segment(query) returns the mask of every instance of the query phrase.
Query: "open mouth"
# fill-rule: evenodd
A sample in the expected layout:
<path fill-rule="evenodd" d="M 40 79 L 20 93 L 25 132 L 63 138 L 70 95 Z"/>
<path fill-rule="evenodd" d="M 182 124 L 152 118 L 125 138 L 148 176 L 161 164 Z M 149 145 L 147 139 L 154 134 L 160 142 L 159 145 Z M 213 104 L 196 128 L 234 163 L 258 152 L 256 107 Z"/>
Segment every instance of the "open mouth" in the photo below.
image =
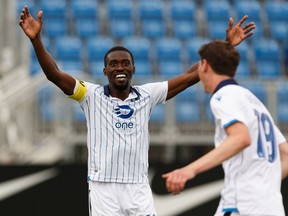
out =
<path fill-rule="evenodd" d="M 123 74 L 118 74 L 117 76 L 116 74 L 116 79 L 123 79 L 127 78 L 127 75 Z"/>

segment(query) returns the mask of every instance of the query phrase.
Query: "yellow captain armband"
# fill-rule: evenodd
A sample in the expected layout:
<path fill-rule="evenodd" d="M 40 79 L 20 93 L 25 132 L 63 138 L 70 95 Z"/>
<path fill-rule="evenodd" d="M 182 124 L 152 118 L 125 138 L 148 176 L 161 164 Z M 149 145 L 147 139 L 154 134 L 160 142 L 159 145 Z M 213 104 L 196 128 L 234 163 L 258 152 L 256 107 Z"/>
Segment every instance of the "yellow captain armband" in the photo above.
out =
<path fill-rule="evenodd" d="M 68 97 L 72 99 L 73 99 L 77 101 L 81 101 L 86 95 L 87 89 L 84 81 L 80 81 L 76 80 L 75 88 L 74 90 L 74 94 Z"/>

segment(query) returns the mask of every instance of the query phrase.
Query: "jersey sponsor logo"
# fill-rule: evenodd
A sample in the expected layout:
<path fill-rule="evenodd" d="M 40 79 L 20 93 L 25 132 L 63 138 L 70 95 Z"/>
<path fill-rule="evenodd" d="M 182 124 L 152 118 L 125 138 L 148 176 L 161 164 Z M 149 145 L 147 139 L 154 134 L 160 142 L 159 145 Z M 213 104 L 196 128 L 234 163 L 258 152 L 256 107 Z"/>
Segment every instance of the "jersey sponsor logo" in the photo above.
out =
<path fill-rule="evenodd" d="M 133 118 L 130 117 L 134 114 L 134 109 L 127 105 L 117 105 L 117 107 L 113 109 L 118 118 L 125 120 L 129 119 L 128 121 L 124 121 L 124 122 L 120 120 L 118 121 L 114 124 L 115 128 L 124 133 L 131 133 L 134 128 Z"/>
<path fill-rule="evenodd" d="M 117 116 L 118 117 L 123 119 L 127 119 L 131 117 L 133 115 L 134 111 L 135 110 L 130 107 L 131 106 L 125 105 L 119 105 L 115 108 L 114 109 L 115 113 Z"/>

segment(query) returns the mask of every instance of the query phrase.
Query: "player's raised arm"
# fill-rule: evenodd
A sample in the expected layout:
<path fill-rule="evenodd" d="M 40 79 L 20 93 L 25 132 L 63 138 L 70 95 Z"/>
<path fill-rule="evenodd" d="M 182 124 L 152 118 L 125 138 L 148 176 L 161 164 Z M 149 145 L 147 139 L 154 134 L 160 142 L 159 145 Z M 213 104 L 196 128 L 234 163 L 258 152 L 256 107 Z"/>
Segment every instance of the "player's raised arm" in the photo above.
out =
<path fill-rule="evenodd" d="M 185 72 L 173 78 L 168 81 L 168 89 L 167 100 L 171 99 L 173 97 L 190 86 L 193 85 L 199 81 L 198 72 L 197 73 L 198 66 L 198 62 L 197 62 L 186 70 Z M 226 41 L 230 42 L 232 45 L 236 46 L 246 39 L 253 35 L 253 34 L 252 30 L 256 28 L 255 23 L 251 22 L 242 27 L 243 23 L 248 19 L 248 16 L 246 15 L 234 26 L 233 27 L 234 21 L 231 17 L 229 20 L 229 24 L 226 30 Z"/>
<path fill-rule="evenodd" d="M 37 57 L 39 63 L 48 80 L 49 80 L 59 87 L 64 93 L 72 96 L 75 84 L 75 79 L 71 76 L 65 73 L 61 72 L 53 59 L 44 46 L 41 39 L 42 19 L 42 11 L 39 10 L 37 20 L 33 18 L 29 11 L 28 6 L 25 6 L 22 11 L 20 18 L 19 24 L 24 32 L 31 41 Z"/>
<path fill-rule="evenodd" d="M 240 152 L 251 144 L 251 141 L 248 128 L 243 123 L 237 122 L 226 128 L 227 135 L 228 135 L 226 139 L 220 145 L 193 162 L 181 168 L 165 174 L 161 176 L 166 180 L 166 186 L 167 190 L 173 194 L 178 194 L 184 189 L 186 182 L 196 177 L 198 174 L 211 169 L 219 165 L 224 161 L 232 157 Z"/>

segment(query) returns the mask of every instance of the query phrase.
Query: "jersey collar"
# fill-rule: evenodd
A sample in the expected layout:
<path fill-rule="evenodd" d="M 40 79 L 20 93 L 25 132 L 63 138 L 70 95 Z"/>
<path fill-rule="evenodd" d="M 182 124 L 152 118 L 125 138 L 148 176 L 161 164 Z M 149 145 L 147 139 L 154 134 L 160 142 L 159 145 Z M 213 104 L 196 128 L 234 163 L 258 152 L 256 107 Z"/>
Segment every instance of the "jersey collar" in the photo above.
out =
<path fill-rule="evenodd" d="M 134 92 L 136 94 L 136 98 L 131 99 L 134 101 L 141 99 L 140 98 L 140 94 L 135 88 L 131 87 L 130 88 L 130 92 Z M 108 97 L 109 97 L 110 93 L 109 87 L 110 86 L 106 85 L 104 87 L 104 95 Z"/>
<path fill-rule="evenodd" d="M 234 85 L 238 85 L 238 83 L 233 79 L 228 79 L 221 81 L 216 88 L 213 93 L 214 94 L 220 89 L 225 86 L 228 85 L 232 85 L 230 84 Z"/>

